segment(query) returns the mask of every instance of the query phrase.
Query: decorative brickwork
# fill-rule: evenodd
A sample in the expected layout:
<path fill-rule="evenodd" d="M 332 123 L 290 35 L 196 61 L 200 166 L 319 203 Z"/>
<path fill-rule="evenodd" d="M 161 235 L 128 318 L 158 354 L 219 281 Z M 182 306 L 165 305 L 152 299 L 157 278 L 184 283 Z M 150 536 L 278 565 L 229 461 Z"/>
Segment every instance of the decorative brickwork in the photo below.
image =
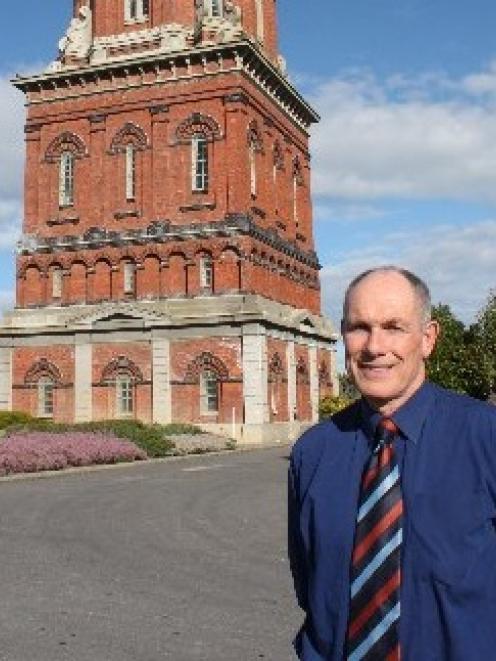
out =
<path fill-rule="evenodd" d="M 143 420 L 196 422 L 248 442 L 291 437 L 316 417 L 318 398 L 336 387 L 333 328 L 321 315 L 319 268 L 312 231 L 308 129 L 319 117 L 286 80 L 284 60 L 278 54 L 275 1 L 226 0 L 213 6 L 209 1 L 92 2 L 76 0 L 71 24 L 59 44 L 59 57 L 43 74 L 13 80 L 27 100 L 24 232 L 18 244 L 16 306 L 0 329 L 0 360 L 9 381 L 0 388 L 0 408 L 19 408 L 36 413 L 44 399 L 37 383 L 50 384 L 44 414 L 50 415 L 53 383 L 53 417 L 57 420 L 83 420 L 133 416 Z"/>

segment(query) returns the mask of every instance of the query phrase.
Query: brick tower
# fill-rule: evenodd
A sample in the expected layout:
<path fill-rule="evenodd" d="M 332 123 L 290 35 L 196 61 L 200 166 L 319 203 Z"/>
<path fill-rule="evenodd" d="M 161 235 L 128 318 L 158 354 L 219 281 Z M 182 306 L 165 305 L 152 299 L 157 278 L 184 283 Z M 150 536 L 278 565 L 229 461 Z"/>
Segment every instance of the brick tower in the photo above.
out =
<path fill-rule="evenodd" d="M 277 53 L 276 0 L 75 0 L 73 18 L 59 45 L 59 57 L 40 75 L 16 78 L 12 83 L 27 96 L 24 232 L 18 246 L 16 309 L 7 314 L 0 329 L 0 408 L 22 410 L 64 422 L 132 416 L 148 422 L 191 421 L 249 443 L 292 436 L 317 416 L 318 398 L 336 389 L 334 349 L 336 339 L 329 322 L 321 316 L 319 267 L 312 236 L 308 128 L 319 118 L 287 80 L 283 58 Z"/>

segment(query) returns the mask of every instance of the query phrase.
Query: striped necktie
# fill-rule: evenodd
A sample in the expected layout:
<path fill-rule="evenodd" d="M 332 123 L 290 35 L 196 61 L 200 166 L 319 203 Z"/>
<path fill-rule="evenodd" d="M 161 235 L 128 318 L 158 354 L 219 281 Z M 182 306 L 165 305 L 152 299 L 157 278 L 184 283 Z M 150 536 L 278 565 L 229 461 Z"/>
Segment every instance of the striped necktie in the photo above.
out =
<path fill-rule="evenodd" d="M 399 473 L 392 442 L 399 431 L 392 419 L 382 418 L 378 424 L 375 440 L 375 449 L 365 469 L 362 479 L 351 568 L 351 591 L 346 658 L 350 661 L 400 661 L 399 633 L 401 568 L 400 563 L 403 506 Z"/>

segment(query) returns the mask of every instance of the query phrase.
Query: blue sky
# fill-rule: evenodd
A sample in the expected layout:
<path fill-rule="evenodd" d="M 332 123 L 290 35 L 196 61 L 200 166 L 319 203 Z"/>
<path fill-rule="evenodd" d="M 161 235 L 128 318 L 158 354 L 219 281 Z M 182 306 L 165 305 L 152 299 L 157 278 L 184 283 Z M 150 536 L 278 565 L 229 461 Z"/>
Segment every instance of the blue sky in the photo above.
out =
<path fill-rule="evenodd" d="M 496 287 L 496 12 L 495 0 L 323 0 L 279 0 L 281 50 L 286 58 L 292 80 L 323 116 L 312 137 L 315 232 L 322 269 L 324 310 L 337 322 L 345 283 L 359 271 L 372 265 L 395 262 L 414 269 L 430 283 L 434 300 L 448 303 L 465 322 L 471 322 L 492 288 Z M 3 30 L 0 46 L 0 261 L 0 308 L 12 304 L 14 276 L 12 248 L 20 229 L 22 178 L 22 96 L 10 88 L 7 78 L 17 71 L 38 71 L 55 56 L 57 42 L 67 26 L 72 0 L 28 1 L 5 4 L 3 25 L 13 26 L 10 31 Z"/>

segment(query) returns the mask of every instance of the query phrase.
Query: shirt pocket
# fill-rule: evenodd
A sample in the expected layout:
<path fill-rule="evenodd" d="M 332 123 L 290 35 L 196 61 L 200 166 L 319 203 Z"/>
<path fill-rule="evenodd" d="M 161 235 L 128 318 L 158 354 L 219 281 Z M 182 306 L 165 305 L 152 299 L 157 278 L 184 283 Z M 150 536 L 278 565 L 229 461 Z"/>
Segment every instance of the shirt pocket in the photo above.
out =
<path fill-rule="evenodd" d="M 435 492 L 417 494 L 407 510 L 409 525 L 407 544 L 412 554 L 410 559 L 415 573 L 425 580 L 436 580 L 449 585 L 461 585 L 488 544 L 496 545 L 496 535 L 487 496 L 482 490 L 464 490 L 457 485 L 439 487 Z"/>

